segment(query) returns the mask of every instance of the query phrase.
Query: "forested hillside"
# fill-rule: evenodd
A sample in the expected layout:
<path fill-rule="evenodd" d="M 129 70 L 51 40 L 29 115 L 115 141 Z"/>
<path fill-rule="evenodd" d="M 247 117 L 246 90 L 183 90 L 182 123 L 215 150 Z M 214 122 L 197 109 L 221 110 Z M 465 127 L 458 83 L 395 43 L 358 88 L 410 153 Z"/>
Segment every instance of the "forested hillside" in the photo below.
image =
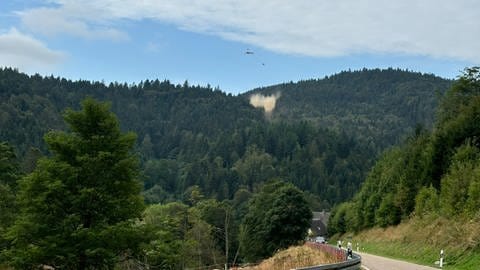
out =
<path fill-rule="evenodd" d="M 404 139 L 406 134 L 411 134 L 418 124 L 430 129 L 434 120 L 435 110 L 439 99 L 451 85 L 452 81 L 443 79 L 433 75 L 410 72 L 396 69 L 368 70 L 364 69 L 360 71 L 346 71 L 320 79 L 307 80 L 296 83 L 291 82 L 257 89 L 245 94 L 247 96 L 253 93 L 274 94 L 280 95 L 273 119 L 294 121 L 298 119 L 309 120 L 322 127 L 326 127 L 352 135 L 373 147 L 380 152 L 387 147 L 399 143 Z"/>
<path fill-rule="evenodd" d="M 375 226 L 385 227 L 397 224 L 412 217 L 435 216 L 451 219 L 466 220 L 471 223 L 478 222 L 480 201 L 480 68 L 469 68 L 446 94 L 439 107 L 438 118 L 432 131 L 417 129 L 406 142 L 387 151 L 374 166 L 359 191 L 351 201 L 338 206 L 330 221 L 330 233 L 343 233 L 347 231 L 357 231 Z M 472 240 L 465 248 L 478 248 L 478 242 Z"/>
<path fill-rule="evenodd" d="M 351 197 L 357 190 L 376 157 L 377 151 L 392 143 L 386 138 L 379 143 L 372 135 L 353 133 L 340 118 L 334 128 L 319 124 L 319 118 L 281 118 L 276 111 L 267 114 L 249 104 L 249 95 L 233 96 L 209 87 L 174 85 L 167 81 L 146 81 L 136 85 L 82 81 L 75 82 L 55 77 L 30 76 L 11 69 L 2 69 L 0 76 L 0 268 L 30 269 L 46 266 L 73 269 L 113 268 L 124 269 L 154 269 L 217 268 L 244 262 L 254 262 L 270 256 L 276 251 L 303 240 L 310 222 L 312 209 L 321 210 Z M 354 74 L 361 77 L 379 71 L 363 71 Z M 432 115 L 418 122 L 427 126 Z M 438 156 L 440 161 L 448 162 L 447 156 Z M 458 109 L 455 104 L 444 108 Z M 331 95 L 339 91 L 333 86 Z M 335 124 L 335 115 L 328 115 Z M 429 98 L 436 99 L 433 90 Z M 431 175 L 443 172 L 432 170 Z M 283 91 L 283 98 L 290 95 Z M 300 105 L 295 111 L 303 110 Z"/>
<path fill-rule="evenodd" d="M 167 81 L 145 81 L 135 85 L 112 83 L 108 85 L 99 82 L 75 81 L 51 77 L 29 76 L 10 69 L 2 69 L 0 73 L 0 139 L 13 146 L 19 157 L 24 171 L 31 171 L 37 158 L 48 153 L 41 136 L 50 130 L 65 129 L 61 115 L 67 107 L 77 108 L 84 97 L 89 96 L 111 103 L 113 112 L 119 117 L 122 130 L 134 131 L 138 136 L 136 148 L 141 158 L 146 202 L 167 202 L 187 197 L 193 187 L 199 187 L 205 196 L 220 199 L 232 198 L 240 187 L 252 191 L 263 182 L 274 177 L 283 179 L 310 193 L 315 208 L 323 208 L 351 197 L 363 180 L 378 151 L 394 143 L 417 124 L 430 127 L 437 97 L 451 82 L 434 76 L 395 70 L 368 70 L 342 73 L 320 80 L 313 80 L 281 85 L 254 91 L 266 94 L 281 91 L 277 107 L 270 118 L 265 117 L 262 110 L 253 108 L 248 102 L 249 94 L 233 96 L 209 87 L 191 86 L 186 82 L 182 85 L 175 85 Z"/>

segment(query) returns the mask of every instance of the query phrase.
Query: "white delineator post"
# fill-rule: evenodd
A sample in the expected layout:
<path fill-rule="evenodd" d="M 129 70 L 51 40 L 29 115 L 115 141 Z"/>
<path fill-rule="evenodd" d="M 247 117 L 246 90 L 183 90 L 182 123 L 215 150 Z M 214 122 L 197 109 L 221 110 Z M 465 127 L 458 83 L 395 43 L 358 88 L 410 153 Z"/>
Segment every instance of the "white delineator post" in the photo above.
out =
<path fill-rule="evenodd" d="M 440 265 L 439 263 L 440 268 L 443 268 L 444 252 L 443 248 L 440 252 Z"/>

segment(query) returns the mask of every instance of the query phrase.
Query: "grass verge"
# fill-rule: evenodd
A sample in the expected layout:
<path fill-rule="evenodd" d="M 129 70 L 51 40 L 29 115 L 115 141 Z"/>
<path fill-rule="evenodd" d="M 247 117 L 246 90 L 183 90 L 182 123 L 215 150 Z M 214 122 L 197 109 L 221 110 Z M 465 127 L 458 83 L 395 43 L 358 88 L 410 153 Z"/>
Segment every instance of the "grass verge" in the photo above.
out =
<path fill-rule="evenodd" d="M 356 249 L 356 243 L 359 243 L 360 250 L 365 252 L 392 258 L 400 259 L 428 266 L 437 266 L 434 261 L 439 261 L 440 254 L 440 250 L 444 249 L 446 264 L 443 269 L 474 270 L 480 269 L 480 220 L 447 219 L 442 217 L 432 216 L 421 218 L 413 218 L 397 226 L 385 228 L 375 228 L 364 231 L 357 234 L 347 234 L 340 237 L 353 242 Z"/>

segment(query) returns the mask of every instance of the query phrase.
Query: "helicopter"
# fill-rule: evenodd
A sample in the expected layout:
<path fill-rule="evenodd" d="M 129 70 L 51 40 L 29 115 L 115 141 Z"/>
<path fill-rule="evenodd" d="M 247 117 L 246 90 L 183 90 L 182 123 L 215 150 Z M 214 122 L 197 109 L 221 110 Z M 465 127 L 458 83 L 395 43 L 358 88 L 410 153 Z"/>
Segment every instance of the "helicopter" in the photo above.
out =
<path fill-rule="evenodd" d="M 248 55 L 254 55 L 255 54 L 254 51 L 253 51 L 248 48 L 247 50 L 246 48 L 245 54 Z M 263 66 L 265 66 L 265 63 L 263 62 L 260 64 Z M 255 59 L 257 59 L 256 56 Z"/>

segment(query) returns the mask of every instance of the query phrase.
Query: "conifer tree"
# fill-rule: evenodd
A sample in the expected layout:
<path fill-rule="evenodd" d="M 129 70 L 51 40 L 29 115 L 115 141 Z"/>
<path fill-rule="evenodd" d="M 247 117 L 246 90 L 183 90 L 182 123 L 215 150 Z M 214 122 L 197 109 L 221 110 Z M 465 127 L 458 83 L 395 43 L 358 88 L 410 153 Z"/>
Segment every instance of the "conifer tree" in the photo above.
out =
<path fill-rule="evenodd" d="M 133 133 L 121 133 L 116 116 L 109 111 L 109 105 L 88 98 L 82 102 L 83 109 L 79 111 L 67 110 L 63 117 L 70 128 L 69 132 L 52 131 L 45 135 L 45 140 L 52 153 L 51 157 L 40 159 L 35 170 L 20 182 L 18 197 L 20 212 L 7 237 L 12 242 L 7 254 L 11 265 L 19 269 L 36 269 L 43 264 L 62 269 L 112 269 L 120 255 L 135 251 L 138 246 L 138 230 L 133 224 L 134 219 L 140 216 L 144 207 L 137 178 L 138 164 L 137 158 L 131 153 L 136 137 Z"/>

